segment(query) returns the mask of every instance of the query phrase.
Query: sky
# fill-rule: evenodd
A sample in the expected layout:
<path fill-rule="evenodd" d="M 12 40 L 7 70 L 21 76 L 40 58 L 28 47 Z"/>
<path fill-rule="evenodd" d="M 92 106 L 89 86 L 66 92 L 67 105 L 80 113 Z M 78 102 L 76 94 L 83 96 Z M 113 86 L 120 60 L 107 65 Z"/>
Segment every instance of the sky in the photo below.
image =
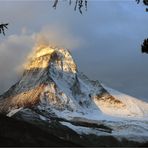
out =
<path fill-rule="evenodd" d="M 66 1 L 60 1 L 56 10 L 52 8 L 53 1 L 45 0 L 0 0 L 0 23 L 9 22 L 9 28 L 6 32 L 6 36 L 0 35 L 0 94 L 5 91 L 19 79 L 22 71 L 22 66 L 25 61 L 28 54 L 32 51 L 33 47 L 40 43 L 56 44 L 57 46 L 70 49 L 80 71 L 87 75 L 91 80 L 99 80 L 100 82 L 120 91 L 133 96 L 139 98 L 148 102 L 148 54 L 141 54 L 141 45 L 144 39 L 148 37 L 148 13 L 145 12 L 145 8 L 143 4 L 137 5 L 134 0 L 88 0 L 88 8 L 87 12 L 83 11 L 83 16 L 78 11 L 74 11 L 74 3 L 70 7 Z"/>

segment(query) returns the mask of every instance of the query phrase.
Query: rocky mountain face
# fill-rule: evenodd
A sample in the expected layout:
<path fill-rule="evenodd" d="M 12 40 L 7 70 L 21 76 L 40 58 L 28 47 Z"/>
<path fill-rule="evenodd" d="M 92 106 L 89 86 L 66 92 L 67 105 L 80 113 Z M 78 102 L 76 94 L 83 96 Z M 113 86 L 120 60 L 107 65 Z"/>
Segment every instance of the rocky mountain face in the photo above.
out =
<path fill-rule="evenodd" d="M 142 101 L 109 88 L 97 81 L 90 80 L 83 74 L 78 71 L 77 66 L 72 57 L 70 51 L 64 49 L 60 49 L 48 47 L 39 47 L 34 51 L 25 65 L 23 74 L 20 80 L 6 92 L 0 96 L 0 112 L 14 119 L 20 120 L 34 125 L 57 137 L 59 139 L 65 140 L 77 145 L 86 146 L 134 146 L 141 145 L 148 142 L 148 103 Z"/>

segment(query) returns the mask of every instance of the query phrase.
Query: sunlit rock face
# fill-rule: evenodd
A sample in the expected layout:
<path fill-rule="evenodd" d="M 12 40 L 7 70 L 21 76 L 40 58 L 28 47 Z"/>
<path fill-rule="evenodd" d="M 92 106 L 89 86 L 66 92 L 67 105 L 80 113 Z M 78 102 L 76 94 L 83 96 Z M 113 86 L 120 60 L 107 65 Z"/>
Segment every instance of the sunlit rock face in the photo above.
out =
<path fill-rule="evenodd" d="M 25 70 L 30 70 L 40 68 L 47 68 L 49 65 L 54 63 L 54 67 L 60 70 L 67 72 L 71 72 L 76 73 L 77 69 L 75 62 L 74 62 L 72 57 L 70 53 L 71 52 L 66 49 L 61 49 L 50 47 L 37 47 L 37 49 L 30 55 L 29 62 L 28 61 L 25 65 Z"/>

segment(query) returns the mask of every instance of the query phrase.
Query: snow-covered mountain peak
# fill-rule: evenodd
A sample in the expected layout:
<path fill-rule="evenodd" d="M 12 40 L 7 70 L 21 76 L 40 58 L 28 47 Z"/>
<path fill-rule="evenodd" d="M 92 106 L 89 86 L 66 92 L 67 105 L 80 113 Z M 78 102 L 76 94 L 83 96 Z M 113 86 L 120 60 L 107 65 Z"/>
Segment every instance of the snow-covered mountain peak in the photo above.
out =
<path fill-rule="evenodd" d="M 76 88 L 79 84 L 77 76 L 77 67 L 70 53 L 67 49 L 61 49 L 49 47 L 39 47 L 32 53 L 28 59 L 29 59 L 25 65 L 24 71 L 23 75 L 18 83 L 14 86 L 9 89 L 5 94 L 1 96 L 0 106 L 0 110 L 6 112 L 10 111 L 10 110 L 15 108 L 22 107 L 33 106 L 40 102 L 44 102 L 44 98 L 47 101 L 45 101 L 47 105 L 51 105 L 56 108 L 60 109 L 66 107 L 64 106 L 68 106 L 65 108 L 75 108 L 76 104 L 77 104 L 74 97 L 73 97 L 72 93 L 76 95 L 77 94 L 81 92 L 80 87 Z M 63 85 L 63 87 L 60 86 Z M 75 91 L 77 90 L 78 92 Z"/>
<path fill-rule="evenodd" d="M 24 73 L 22 77 L 18 83 L 17 83 L 1 96 L 0 106 L 0 110 L 8 112 L 13 108 L 33 106 L 39 103 L 41 107 L 45 105 L 49 107 L 55 108 L 59 110 L 73 110 L 84 113 L 98 111 L 98 117 L 103 114 L 115 116 L 133 117 L 134 116 L 139 117 L 147 116 L 147 103 L 143 103 L 139 104 L 137 100 L 130 97 L 124 96 L 120 93 L 118 93 L 118 97 L 110 92 L 107 87 L 104 86 L 97 81 L 92 81 L 88 79 L 85 75 L 78 72 L 77 67 L 72 57 L 70 52 L 66 49 L 61 49 L 50 47 L 38 47 L 32 54 L 29 59 L 25 67 Z M 119 96 L 123 96 L 121 100 Z M 140 109 L 144 106 L 144 110 Z"/>
<path fill-rule="evenodd" d="M 39 47 L 32 53 L 26 65 L 25 66 L 24 73 L 19 81 L 14 85 L 6 92 L 0 96 L 0 111 L 8 115 L 6 116 L 17 116 L 22 119 L 28 122 L 36 121 L 43 122 L 50 126 L 49 120 L 55 119 L 61 121 L 65 121 L 59 123 L 67 126 L 75 131 L 79 133 L 81 131 L 86 134 L 94 134 L 99 135 L 104 134 L 97 131 L 96 128 L 88 128 L 87 126 L 90 125 L 94 127 L 98 127 L 104 130 L 110 130 L 110 128 L 105 129 L 106 125 L 113 129 L 113 133 L 110 133 L 109 136 L 114 136 L 118 138 L 120 134 L 121 137 L 129 139 L 130 138 L 136 140 L 142 135 L 137 136 L 137 132 L 134 128 L 136 125 L 139 135 L 139 131 L 143 134 L 147 135 L 142 137 L 147 138 L 148 125 L 147 127 L 148 115 L 148 103 L 140 101 L 137 99 L 116 91 L 107 87 L 104 85 L 99 83 L 99 81 L 92 81 L 83 74 L 78 72 L 76 64 L 73 59 L 70 52 L 66 49 L 60 49 L 49 47 Z M 129 134 L 127 135 L 125 134 L 125 130 Z M 84 131 L 84 127 L 87 127 Z M 77 125 L 78 127 L 73 126 Z"/>
<path fill-rule="evenodd" d="M 34 50 L 33 51 L 29 56 L 28 60 L 27 61 L 24 65 L 25 65 L 24 68 L 26 70 L 30 70 L 40 68 L 45 68 L 47 67 L 52 54 L 55 50 L 55 49 L 48 47 L 39 47 Z"/>
<path fill-rule="evenodd" d="M 66 49 L 61 49 L 50 47 L 46 46 L 48 47 L 40 47 L 36 48 L 33 52 L 29 57 L 29 59 L 25 65 L 25 70 L 29 70 L 42 68 L 46 68 L 50 65 L 54 66 L 59 70 L 61 70 L 65 72 L 69 72 L 76 73 L 77 71 L 77 67 L 70 53 L 71 52 Z"/>
<path fill-rule="evenodd" d="M 52 53 L 51 58 L 49 65 L 49 69 L 50 73 L 53 77 L 59 78 L 60 77 L 64 79 L 64 76 L 66 76 L 66 78 L 69 77 L 75 77 L 75 75 L 77 72 L 77 67 L 69 51 L 64 49 L 59 49 L 57 50 L 56 50 Z"/>

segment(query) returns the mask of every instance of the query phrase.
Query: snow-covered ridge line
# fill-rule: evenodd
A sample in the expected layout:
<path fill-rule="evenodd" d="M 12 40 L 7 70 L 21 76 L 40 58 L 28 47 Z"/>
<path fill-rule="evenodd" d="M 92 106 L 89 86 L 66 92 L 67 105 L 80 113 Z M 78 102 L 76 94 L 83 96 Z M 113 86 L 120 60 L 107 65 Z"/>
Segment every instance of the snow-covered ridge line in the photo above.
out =
<path fill-rule="evenodd" d="M 107 92 L 117 99 L 124 103 L 128 110 L 124 110 L 130 113 L 127 114 L 129 115 L 127 116 L 143 117 L 148 120 L 148 103 L 140 100 L 136 98 L 120 92 L 111 88 L 107 87 L 106 85 L 102 84 L 102 85 L 106 90 Z"/>

